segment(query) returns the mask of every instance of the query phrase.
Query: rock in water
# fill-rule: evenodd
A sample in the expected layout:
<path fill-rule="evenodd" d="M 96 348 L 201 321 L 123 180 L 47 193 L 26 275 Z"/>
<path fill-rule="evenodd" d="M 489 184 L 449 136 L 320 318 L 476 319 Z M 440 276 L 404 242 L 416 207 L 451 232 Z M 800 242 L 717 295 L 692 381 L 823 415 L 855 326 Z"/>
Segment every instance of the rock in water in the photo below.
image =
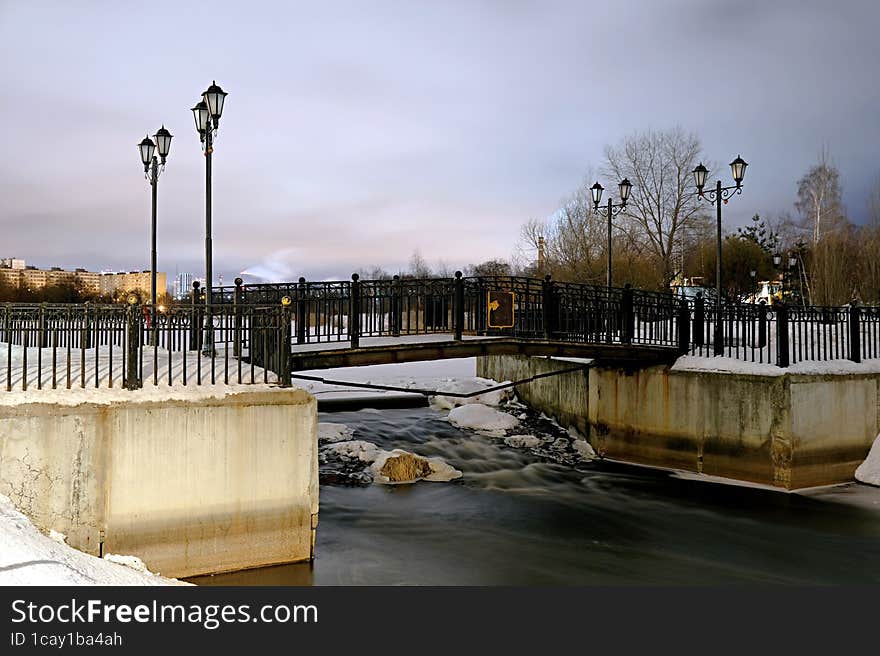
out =
<path fill-rule="evenodd" d="M 427 458 L 399 449 L 389 452 L 383 452 L 370 468 L 375 473 L 374 482 L 389 484 L 411 483 L 421 480 L 440 482 L 450 481 L 461 477 L 462 473 L 438 458 Z"/>
<path fill-rule="evenodd" d="M 398 454 L 389 456 L 378 470 L 379 473 L 387 478 L 390 483 L 411 482 L 425 477 L 431 474 L 431 467 L 427 460 L 411 453 L 403 452 Z"/>

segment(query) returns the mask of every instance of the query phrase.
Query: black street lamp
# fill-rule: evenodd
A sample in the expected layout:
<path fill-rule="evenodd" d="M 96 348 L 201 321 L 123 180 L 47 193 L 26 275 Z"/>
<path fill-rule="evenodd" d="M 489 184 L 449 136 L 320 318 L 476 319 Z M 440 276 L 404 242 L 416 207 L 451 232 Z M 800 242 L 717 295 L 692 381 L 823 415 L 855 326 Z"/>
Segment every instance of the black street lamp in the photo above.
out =
<path fill-rule="evenodd" d="M 202 99 L 192 109 L 197 130 L 199 134 L 206 163 L 206 237 L 205 241 L 206 263 L 205 291 L 206 307 L 206 332 L 203 353 L 210 355 L 214 355 L 213 330 L 213 321 L 211 313 L 213 276 L 212 265 L 212 181 L 211 183 L 213 145 L 227 94 L 214 82 L 202 95 Z"/>
<path fill-rule="evenodd" d="M 620 199 L 620 203 L 615 205 L 609 195 L 606 207 L 601 209 L 599 206 L 604 189 L 597 181 L 591 188 L 592 199 L 596 213 L 607 218 L 607 260 L 606 283 L 608 288 L 612 288 L 612 218 L 624 210 L 629 197 L 633 185 L 625 178 L 618 184 Z"/>
<path fill-rule="evenodd" d="M 167 157 L 170 151 L 172 135 L 163 125 L 154 136 L 155 141 L 147 137 L 139 143 L 138 147 L 144 167 L 145 177 L 152 187 L 151 251 L 151 305 L 154 312 L 157 302 L 157 291 L 156 287 L 157 267 L 157 185 L 160 174 L 164 169 Z M 154 155 L 158 149 L 158 158 Z"/>
<path fill-rule="evenodd" d="M 716 314 L 714 324 L 714 347 L 713 351 L 716 356 L 724 354 L 722 310 L 722 299 L 721 262 L 722 254 L 721 205 L 727 203 L 729 199 L 734 193 L 741 194 L 742 190 L 742 183 L 747 163 L 739 156 L 729 164 L 735 184 L 734 186 L 723 187 L 720 178 L 717 182 L 715 189 L 704 192 L 704 188 L 709 171 L 701 162 L 695 169 L 693 173 L 698 195 L 701 199 L 715 205 L 717 209 L 716 234 Z"/>
<path fill-rule="evenodd" d="M 786 274 L 788 274 L 790 279 L 791 273 L 796 269 L 798 262 L 796 255 L 793 253 L 789 253 L 785 259 L 784 267 L 783 264 L 783 257 L 780 253 L 773 254 L 773 265 L 777 270 L 781 270 L 782 280 L 782 289 L 781 291 L 782 301 L 785 302 L 786 285 Z M 789 297 L 792 293 L 791 286 L 789 283 Z"/>

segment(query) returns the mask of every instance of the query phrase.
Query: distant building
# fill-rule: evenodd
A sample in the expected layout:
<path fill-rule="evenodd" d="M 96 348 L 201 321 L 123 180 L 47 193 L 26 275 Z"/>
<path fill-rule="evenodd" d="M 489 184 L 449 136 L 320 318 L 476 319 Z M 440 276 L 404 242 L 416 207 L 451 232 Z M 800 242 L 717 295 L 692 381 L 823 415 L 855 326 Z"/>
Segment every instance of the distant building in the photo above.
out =
<path fill-rule="evenodd" d="M 172 288 L 173 297 L 178 300 L 186 298 L 191 293 L 192 285 L 196 278 L 193 273 L 178 273 L 173 283 Z"/>
<path fill-rule="evenodd" d="M 4 268 L 17 270 L 21 270 L 25 269 L 26 264 L 24 259 L 14 258 L 7 258 L 3 259 L 0 259 L 0 268 Z"/>
<path fill-rule="evenodd" d="M 111 272 L 92 272 L 80 267 L 72 271 L 54 267 L 47 269 L 40 269 L 33 266 L 27 266 L 23 260 L 14 258 L 0 259 L 0 280 L 11 286 L 36 290 L 49 286 L 68 284 L 76 286 L 88 293 L 98 295 L 115 295 L 134 291 L 148 297 L 151 290 L 151 271 Z M 165 272 L 157 272 L 157 293 L 166 293 L 167 281 Z"/>

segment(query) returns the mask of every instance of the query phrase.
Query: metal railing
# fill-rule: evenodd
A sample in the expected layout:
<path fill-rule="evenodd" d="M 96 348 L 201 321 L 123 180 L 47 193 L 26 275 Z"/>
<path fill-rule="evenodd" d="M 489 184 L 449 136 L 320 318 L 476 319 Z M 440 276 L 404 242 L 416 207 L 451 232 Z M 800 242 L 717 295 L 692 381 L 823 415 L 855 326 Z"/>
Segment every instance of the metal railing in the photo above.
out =
<path fill-rule="evenodd" d="M 713 303 L 624 287 L 612 288 L 523 277 L 464 277 L 458 274 L 454 278 L 361 280 L 356 275 L 345 281 L 242 285 L 215 289 L 211 306 L 194 299 L 188 304 L 153 309 L 148 305 L 42 304 L 0 304 L 0 389 L 119 387 L 134 389 L 146 384 L 289 383 L 291 350 L 346 341 L 350 348 L 359 348 L 363 339 L 448 334 L 458 341 L 466 335 L 508 335 L 527 339 L 668 349 L 707 357 L 714 353 L 715 321 L 722 322 L 723 355 L 739 360 L 785 366 L 807 361 L 880 359 L 880 308 L 855 305 L 844 307 L 794 307 L 741 304 L 722 305 L 720 318 Z M 495 329 L 488 323 L 489 292 L 514 292 L 513 328 Z"/>
<path fill-rule="evenodd" d="M 152 312 L 148 305 L 94 305 L 86 303 L 65 305 L 0 304 L 0 390 L 108 387 L 141 388 L 145 383 L 174 385 L 283 382 L 289 355 L 283 345 L 289 345 L 290 318 L 288 310 L 281 306 L 227 304 L 211 306 L 211 323 L 207 326 L 205 307 L 200 305 L 173 306 Z"/>

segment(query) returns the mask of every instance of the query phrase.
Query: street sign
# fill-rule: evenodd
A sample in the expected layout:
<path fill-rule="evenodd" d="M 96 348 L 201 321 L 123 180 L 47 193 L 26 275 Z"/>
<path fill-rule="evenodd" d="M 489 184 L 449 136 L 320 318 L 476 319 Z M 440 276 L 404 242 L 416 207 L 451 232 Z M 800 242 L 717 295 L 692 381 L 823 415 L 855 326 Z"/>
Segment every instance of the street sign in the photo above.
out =
<path fill-rule="evenodd" d="M 490 291 L 487 294 L 487 300 L 488 316 L 487 323 L 489 328 L 510 328 L 514 326 L 514 292 Z"/>

